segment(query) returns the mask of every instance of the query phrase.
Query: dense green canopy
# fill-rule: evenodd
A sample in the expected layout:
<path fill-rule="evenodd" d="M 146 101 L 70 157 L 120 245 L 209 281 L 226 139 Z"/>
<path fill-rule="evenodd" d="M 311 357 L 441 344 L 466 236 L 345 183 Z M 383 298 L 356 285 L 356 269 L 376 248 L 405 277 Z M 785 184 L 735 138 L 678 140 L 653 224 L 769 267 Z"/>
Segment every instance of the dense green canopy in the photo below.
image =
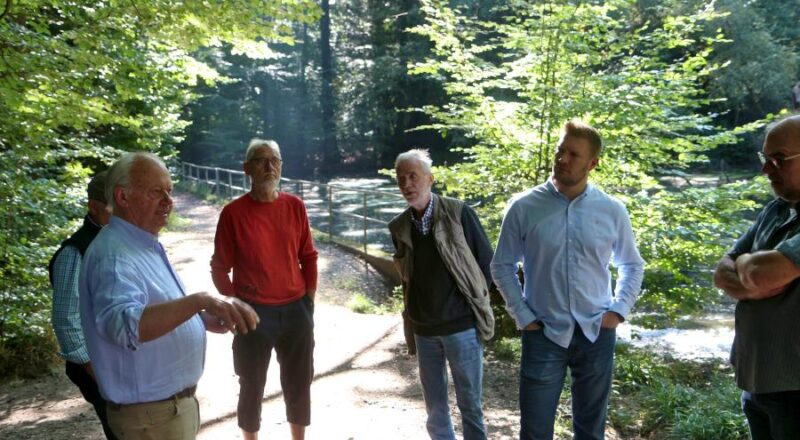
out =
<path fill-rule="evenodd" d="M 153 150 L 166 157 L 172 156 L 188 122 L 180 117 L 184 107 L 194 98 L 192 87 L 199 83 L 212 84 L 225 78 L 193 55 L 199 48 L 227 45 L 231 51 L 259 59 L 271 55 L 270 42 L 291 43 L 293 22 L 314 22 L 320 12 L 311 0 L 286 0 L 229 2 L 123 1 L 6 1 L 0 16 L 0 204 L 4 207 L 0 216 L 0 280 L 0 376 L 8 369 L 21 368 L 36 371 L 27 361 L 47 364 L 54 351 L 51 344 L 34 343 L 33 339 L 48 338 L 49 287 L 44 271 L 54 245 L 75 225 L 69 220 L 82 216 L 83 184 L 94 169 L 103 169 L 121 150 Z M 5 358 L 14 356 L 24 357 L 12 363 Z"/>

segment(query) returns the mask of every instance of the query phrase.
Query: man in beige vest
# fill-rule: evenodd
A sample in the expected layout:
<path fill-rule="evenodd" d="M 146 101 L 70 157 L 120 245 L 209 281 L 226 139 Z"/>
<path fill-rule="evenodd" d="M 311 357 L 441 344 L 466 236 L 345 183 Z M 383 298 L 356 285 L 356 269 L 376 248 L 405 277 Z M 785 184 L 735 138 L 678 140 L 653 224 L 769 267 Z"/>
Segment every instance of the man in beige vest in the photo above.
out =
<path fill-rule="evenodd" d="M 399 188 L 410 207 L 392 220 L 389 227 L 396 250 L 394 260 L 402 278 L 405 308 L 403 313 L 407 341 L 411 354 L 417 353 L 419 370 L 428 417 L 426 426 L 432 440 L 456 440 L 449 412 L 446 364 L 449 364 L 454 381 L 458 405 L 462 418 L 464 440 L 487 439 L 482 410 L 483 342 L 493 337 L 494 320 L 489 302 L 488 288 L 491 279 L 489 266 L 492 256 L 492 249 L 475 212 L 464 202 L 432 194 L 433 177 L 430 157 L 425 150 L 411 150 L 397 156 L 395 167 Z"/>

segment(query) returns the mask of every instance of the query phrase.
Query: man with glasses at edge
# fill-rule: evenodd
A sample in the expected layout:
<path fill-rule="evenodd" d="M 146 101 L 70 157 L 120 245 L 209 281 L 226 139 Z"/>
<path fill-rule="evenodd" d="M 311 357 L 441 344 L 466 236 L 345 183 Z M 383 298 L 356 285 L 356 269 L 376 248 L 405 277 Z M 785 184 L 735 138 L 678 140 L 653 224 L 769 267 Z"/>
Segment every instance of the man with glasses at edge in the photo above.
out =
<path fill-rule="evenodd" d="M 800 115 L 792 115 L 768 127 L 762 151 L 758 153 L 763 172 L 768 178 L 776 197 L 765 206 L 754 223 L 719 263 L 714 274 L 714 284 L 737 301 L 735 313 L 735 335 L 731 353 L 731 361 L 735 368 L 737 386 L 743 390 L 741 401 L 743 411 L 747 418 L 752 440 L 778 440 L 800 439 L 800 335 L 800 283 L 796 282 L 800 274 L 800 218 L 796 209 L 800 198 Z"/>
<path fill-rule="evenodd" d="M 271 140 L 252 139 L 246 151 L 243 169 L 253 182 L 250 192 L 226 205 L 220 215 L 215 238 L 215 249 L 211 261 L 212 280 L 221 294 L 242 299 L 253 307 L 261 319 L 256 331 L 235 337 L 232 348 L 235 373 L 239 376 L 240 390 L 237 409 L 238 424 L 245 440 L 257 439 L 261 424 L 261 407 L 268 366 L 273 348 L 280 364 L 280 378 L 292 440 L 305 438 L 305 427 L 310 424 L 310 386 L 313 376 L 314 325 L 313 320 L 314 299 L 317 283 L 317 251 L 314 246 L 306 210 L 302 200 L 279 190 L 282 160 L 278 144 Z"/>

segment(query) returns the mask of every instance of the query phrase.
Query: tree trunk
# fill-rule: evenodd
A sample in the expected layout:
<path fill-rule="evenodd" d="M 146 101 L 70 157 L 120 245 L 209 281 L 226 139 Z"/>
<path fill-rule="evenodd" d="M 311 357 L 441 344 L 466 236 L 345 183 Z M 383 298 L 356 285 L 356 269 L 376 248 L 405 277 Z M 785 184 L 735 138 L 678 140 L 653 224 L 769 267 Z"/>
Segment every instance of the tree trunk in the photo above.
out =
<path fill-rule="evenodd" d="M 299 68 L 299 93 L 300 95 L 298 113 L 300 117 L 299 128 L 297 135 L 298 144 L 297 147 L 297 153 L 302 163 L 307 163 L 308 158 L 307 155 L 307 133 L 308 127 L 305 123 L 309 120 L 308 109 L 308 88 L 306 76 L 306 71 L 309 59 L 309 50 L 308 25 L 303 23 L 301 33 L 302 39 Z"/>
<path fill-rule="evenodd" d="M 333 80 L 334 76 L 332 54 L 330 42 L 330 9 L 329 0 L 321 0 L 321 6 L 323 14 L 320 21 L 321 29 L 320 40 L 321 62 L 321 94 L 320 101 L 322 117 L 323 141 L 322 145 L 323 151 L 323 173 L 328 174 L 332 173 L 339 167 L 341 160 L 336 137 L 335 105 L 333 91 Z"/>

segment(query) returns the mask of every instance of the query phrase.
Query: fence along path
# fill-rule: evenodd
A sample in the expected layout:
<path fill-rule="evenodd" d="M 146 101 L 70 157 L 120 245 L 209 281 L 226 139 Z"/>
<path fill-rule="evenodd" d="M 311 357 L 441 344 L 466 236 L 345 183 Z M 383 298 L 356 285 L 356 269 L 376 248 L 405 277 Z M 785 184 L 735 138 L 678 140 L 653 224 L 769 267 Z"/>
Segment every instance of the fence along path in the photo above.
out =
<path fill-rule="evenodd" d="M 312 228 L 327 234 L 330 240 L 339 240 L 361 249 L 365 254 L 379 256 L 391 253 L 393 247 L 387 226 L 391 219 L 406 208 L 406 202 L 398 192 L 374 189 L 381 181 L 377 179 L 362 179 L 356 182 L 326 183 L 281 177 L 281 190 L 298 196 L 305 202 Z M 231 199 L 247 192 L 250 186 L 249 178 L 241 171 L 199 165 L 180 161 L 180 172 L 183 179 L 206 186 L 213 195 Z M 363 187 L 370 185 L 373 189 Z"/>

